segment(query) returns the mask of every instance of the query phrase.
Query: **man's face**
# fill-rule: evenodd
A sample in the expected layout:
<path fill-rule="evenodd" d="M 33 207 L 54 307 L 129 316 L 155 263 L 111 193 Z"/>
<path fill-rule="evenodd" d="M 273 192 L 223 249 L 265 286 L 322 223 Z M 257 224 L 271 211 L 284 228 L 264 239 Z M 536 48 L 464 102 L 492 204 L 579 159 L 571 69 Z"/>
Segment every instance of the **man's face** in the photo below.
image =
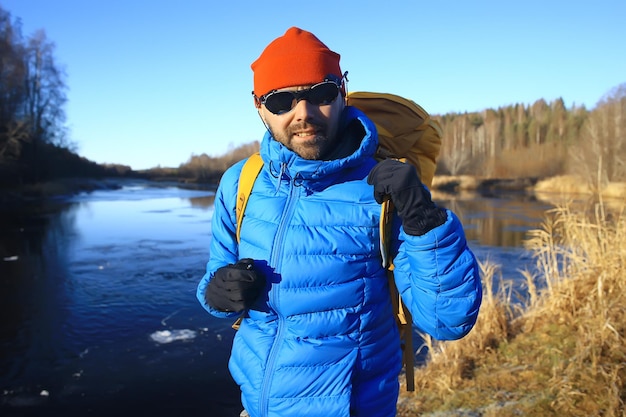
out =
<path fill-rule="evenodd" d="M 338 96 L 331 104 L 315 105 L 304 99 L 300 100 L 290 111 L 279 115 L 271 113 L 262 103 L 259 109 L 260 115 L 267 125 L 275 140 L 281 143 L 304 159 L 319 160 L 330 154 L 336 146 L 338 141 L 337 132 L 340 121 L 341 114 L 345 105 L 342 95 L 338 91 Z M 281 89 L 277 91 L 299 91 L 308 89 L 312 86 L 300 86 Z"/>

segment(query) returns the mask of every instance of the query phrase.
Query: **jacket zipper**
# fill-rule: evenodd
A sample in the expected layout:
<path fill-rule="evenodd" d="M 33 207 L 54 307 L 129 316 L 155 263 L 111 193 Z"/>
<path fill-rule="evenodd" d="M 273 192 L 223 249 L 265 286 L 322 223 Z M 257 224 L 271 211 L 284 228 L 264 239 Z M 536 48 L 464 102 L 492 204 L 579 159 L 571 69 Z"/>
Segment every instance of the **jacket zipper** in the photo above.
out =
<path fill-rule="evenodd" d="M 278 289 L 273 289 L 270 304 L 277 314 L 277 332 L 268 356 L 268 360 L 263 379 L 261 396 L 260 397 L 260 413 L 261 417 L 266 417 L 268 414 L 268 402 L 269 392 L 273 378 L 274 370 L 274 364 L 278 351 L 278 347 L 282 341 L 284 330 L 284 317 L 281 315 L 279 305 L 279 293 Z M 281 271 L 281 266 L 282 252 L 284 245 L 284 238 L 287 227 L 292 216 L 296 200 L 296 189 L 297 189 L 292 178 L 289 182 L 289 194 L 281 219 L 274 242 L 270 261 L 270 265 L 274 265 L 275 271 Z"/>

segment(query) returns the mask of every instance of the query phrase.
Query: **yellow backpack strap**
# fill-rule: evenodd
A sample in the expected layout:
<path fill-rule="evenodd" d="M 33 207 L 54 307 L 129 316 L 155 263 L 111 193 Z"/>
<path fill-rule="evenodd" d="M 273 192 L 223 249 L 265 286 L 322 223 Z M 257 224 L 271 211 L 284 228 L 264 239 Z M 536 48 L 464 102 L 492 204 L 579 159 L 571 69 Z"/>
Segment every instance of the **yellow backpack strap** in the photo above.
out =
<path fill-rule="evenodd" d="M 236 228 L 236 239 L 238 244 L 240 241 L 240 232 L 244 213 L 255 181 L 263 166 L 263 161 L 258 151 L 249 157 L 244 164 L 241 171 L 238 183 L 237 193 L 236 210 L 237 227 Z M 242 315 L 231 326 L 234 330 L 238 330 L 243 319 Z"/>
<path fill-rule="evenodd" d="M 240 241 L 240 231 L 244 213 L 255 181 L 263 166 L 263 161 L 258 151 L 250 156 L 243 166 L 240 175 L 238 185 L 236 207 L 237 228 L 236 229 L 236 239 L 239 244 Z"/>
<path fill-rule="evenodd" d="M 394 270 L 393 260 L 391 258 L 391 232 L 392 228 L 394 207 L 391 199 L 386 199 L 381 205 L 380 228 L 380 246 L 383 265 L 387 270 L 389 288 L 396 324 L 398 325 L 403 353 L 403 364 L 405 368 L 406 386 L 407 391 L 415 391 L 414 372 L 414 357 L 412 333 L 412 317 L 410 311 L 404 304 L 395 284 L 393 269 Z"/>

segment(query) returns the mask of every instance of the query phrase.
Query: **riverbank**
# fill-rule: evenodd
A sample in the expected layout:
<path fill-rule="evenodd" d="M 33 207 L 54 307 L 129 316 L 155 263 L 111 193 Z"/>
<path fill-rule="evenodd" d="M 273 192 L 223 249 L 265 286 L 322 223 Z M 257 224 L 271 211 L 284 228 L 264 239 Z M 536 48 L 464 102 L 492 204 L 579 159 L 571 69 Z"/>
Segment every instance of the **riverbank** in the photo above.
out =
<path fill-rule="evenodd" d="M 462 417 L 515 416 L 623 416 L 626 411 L 624 404 L 626 396 L 626 346 L 623 340 L 626 333 L 626 247 L 623 243 L 626 238 L 626 218 L 623 199 L 619 209 L 611 210 L 599 205 L 593 215 L 572 210 L 566 205 L 557 208 L 547 217 L 542 229 L 529 233 L 527 246 L 536 262 L 524 274 L 528 283 L 523 306 L 511 303 L 510 287 L 500 275 L 498 265 L 483 265 L 484 300 L 477 324 L 470 334 L 460 341 L 436 343 L 426 338 L 429 356 L 424 366 L 416 369 L 416 391 L 412 393 L 402 391 L 398 403 L 398 416 Z M 495 283 L 501 289 L 494 293 Z"/>

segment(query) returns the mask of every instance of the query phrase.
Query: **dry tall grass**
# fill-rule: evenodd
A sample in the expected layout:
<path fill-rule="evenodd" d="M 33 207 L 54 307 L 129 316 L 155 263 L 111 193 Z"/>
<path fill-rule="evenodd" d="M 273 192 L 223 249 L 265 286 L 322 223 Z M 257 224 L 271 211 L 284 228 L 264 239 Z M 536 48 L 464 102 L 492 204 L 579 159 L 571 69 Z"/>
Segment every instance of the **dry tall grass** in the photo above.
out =
<path fill-rule="evenodd" d="M 602 204 L 592 213 L 575 212 L 565 205 L 550 212 L 541 229 L 530 233 L 527 245 L 534 255 L 537 267 L 524 273 L 528 283 L 527 302 L 515 310 L 511 303 L 511 287 L 502 284 L 494 295 L 493 284 L 499 275 L 497 267 L 489 264 L 482 265 L 485 297 L 476 327 L 467 337 L 459 341 L 440 343 L 428 342 L 429 358 L 425 366 L 416 369 L 416 393 L 402 393 L 398 405 L 399 416 L 429 415 L 452 416 L 625 416 L 626 386 L 626 253 L 626 216 L 622 205 L 621 211 L 606 213 Z"/>

